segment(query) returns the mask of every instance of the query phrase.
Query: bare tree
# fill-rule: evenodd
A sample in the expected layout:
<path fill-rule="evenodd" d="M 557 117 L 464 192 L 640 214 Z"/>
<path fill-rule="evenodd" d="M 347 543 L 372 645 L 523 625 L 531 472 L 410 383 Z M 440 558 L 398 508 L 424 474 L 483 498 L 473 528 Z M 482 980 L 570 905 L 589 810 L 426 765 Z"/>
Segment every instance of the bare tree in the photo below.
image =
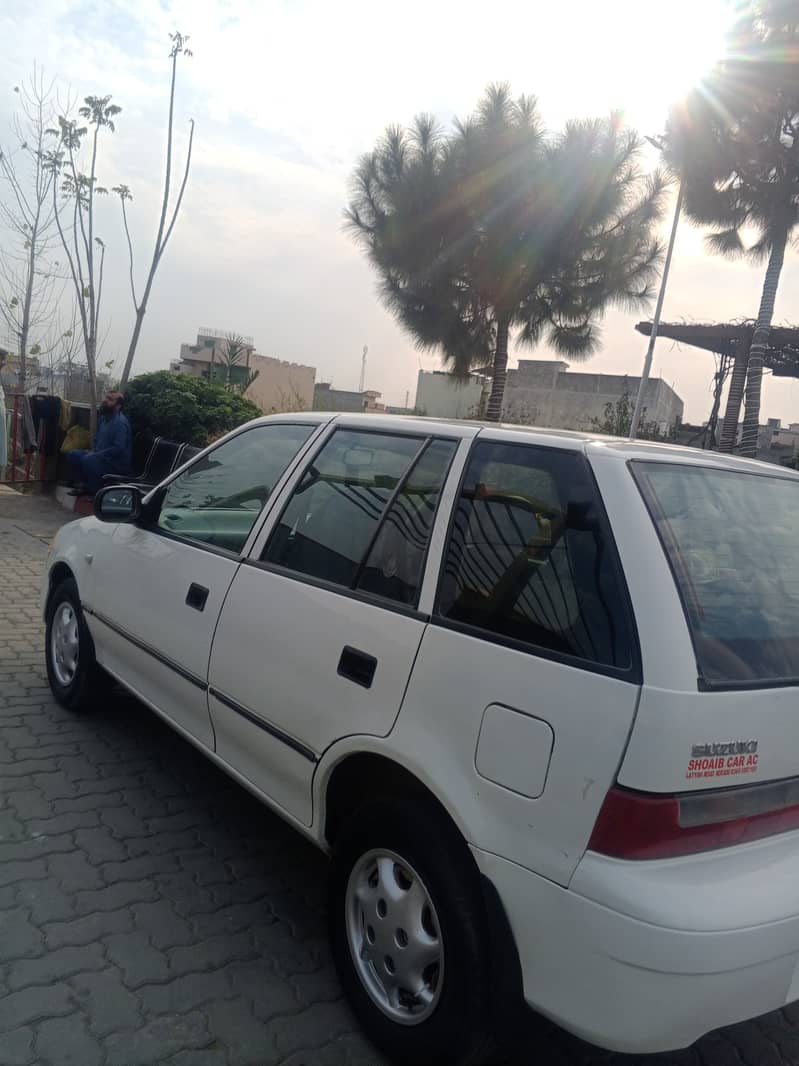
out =
<path fill-rule="evenodd" d="M 71 397 L 71 388 L 73 373 L 79 362 L 78 358 L 82 345 L 78 308 L 73 298 L 68 319 L 59 318 L 56 329 L 49 335 L 39 354 L 39 387 L 53 394 L 60 394 L 68 401 Z"/>
<path fill-rule="evenodd" d="M 140 301 L 137 297 L 134 274 L 134 258 L 133 245 L 128 223 L 126 203 L 133 200 L 129 186 L 119 185 L 114 188 L 120 199 L 124 226 L 129 252 L 129 274 L 131 293 L 135 314 L 135 321 L 119 387 L 124 388 L 129 377 L 156 273 L 173 230 L 180 210 L 189 175 L 193 143 L 194 119 L 190 120 L 188 145 L 183 176 L 170 220 L 167 224 L 171 191 L 173 142 L 173 122 L 177 63 L 179 54 L 189 57 L 193 54 L 186 46 L 189 36 L 176 32 L 169 35 L 172 45 L 169 55 L 171 60 L 171 76 L 169 100 L 166 159 L 164 187 L 159 224 L 149 270 Z"/>
<path fill-rule="evenodd" d="M 77 120 L 59 115 L 58 128 L 50 131 L 57 139 L 57 147 L 48 153 L 48 164 L 56 178 L 52 186 L 52 200 L 55 222 L 66 257 L 77 301 L 85 358 L 94 399 L 90 412 L 92 438 L 96 432 L 97 368 L 98 332 L 102 297 L 105 244 L 95 233 L 95 198 L 108 190 L 97 184 L 96 172 L 100 130 L 115 131 L 114 119 L 122 109 L 110 103 L 111 96 L 87 96 L 78 114 L 88 125 L 79 127 Z M 80 169 L 81 151 L 88 136 L 90 159 L 88 174 Z"/>
<path fill-rule="evenodd" d="M 45 79 L 43 72 L 34 65 L 31 77 L 13 89 L 18 96 L 17 113 L 12 117 L 9 143 L 0 145 L 0 221 L 6 238 L 0 251 L 0 321 L 18 357 L 17 389 L 24 395 L 28 386 L 29 357 L 38 355 L 53 324 L 64 279 L 59 273 L 59 262 L 52 258 L 53 246 L 57 240 L 52 195 L 55 177 L 47 161 L 47 132 L 55 112 L 54 81 Z M 28 442 L 34 437 L 29 409 L 24 404 Z"/>

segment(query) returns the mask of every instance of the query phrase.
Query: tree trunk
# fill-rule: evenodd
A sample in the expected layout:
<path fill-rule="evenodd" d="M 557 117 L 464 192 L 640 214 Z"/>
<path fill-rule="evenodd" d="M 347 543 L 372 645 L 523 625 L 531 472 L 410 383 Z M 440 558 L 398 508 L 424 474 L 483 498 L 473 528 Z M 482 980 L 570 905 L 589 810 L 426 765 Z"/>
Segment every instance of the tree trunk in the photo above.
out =
<path fill-rule="evenodd" d="M 155 275 L 177 219 L 188 179 L 193 147 L 194 119 L 190 120 L 190 133 L 184 174 L 171 220 L 165 232 L 171 180 L 173 141 L 173 123 L 177 57 L 180 53 L 176 45 L 171 55 L 172 67 L 170 89 L 164 189 L 160 219 L 151 263 L 141 303 L 136 309 L 136 320 L 120 383 L 120 390 L 124 390 L 128 381 L 136 351 L 140 333 Z M 131 248 L 131 278 L 132 276 L 132 246 Z"/>
<path fill-rule="evenodd" d="M 28 380 L 28 348 L 30 333 L 32 298 L 36 261 L 36 245 L 38 225 L 38 211 L 34 227 L 31 233 L 27 275 L 20 333 L 18 384 L 18 391 L 22 397 L 23 425 L 23 441 L 25 450 L 33 449 L 36 443 L 36 433 L 29 402 L 27 398 Z"/>
<path fill-rule="evenodd" d="M 763 287 L 758 315 L 749 351 L 746 386 L 746 400 L 740 454 L 752 458 L 756 458 L 759 432 L 762 371 L 772 322 L 777 291 L 785 254 L 787 231 L 772 247 Z"/>
<path fill-rule="evenodd" d="M 507 317 L 498 316 L 496 326 L 496 348 L 493 366 L 493 375 L 491 392 L 489 398 L 486 413 L 486 421 L 500 422 L 501 417 L 507 374 L 509 323 Z"/>
<path fill-rule="evenodd" d="M 120 391 L 124 391 L 127 384 L 133 360 L 136 350 L 144 319 L 146 312 L 146 300 L 143 300 L 142 304 L 137 308 L 134 327 L 121 379 L 119 385 Z"/>
<path fill-rule="evenodd" d="M 719 451 L 731 453 L 735 447 L 740 410 L 743 397 L 749 351 L 744 349 L 740 342 L 737 342 L 721 435 Z"/>
<path fill-rule="evenodd" d="M 87 367 L 90 380 L 90 391 L 91 397 L 90 412 L 90 431 L 91 443 L 90 447 L 93 449 L 97 431 L 98 415 L 97 375 L 96 374 L 96 339 L 92 337 L 88 341 L 86 348 L 87 363 Z"/>

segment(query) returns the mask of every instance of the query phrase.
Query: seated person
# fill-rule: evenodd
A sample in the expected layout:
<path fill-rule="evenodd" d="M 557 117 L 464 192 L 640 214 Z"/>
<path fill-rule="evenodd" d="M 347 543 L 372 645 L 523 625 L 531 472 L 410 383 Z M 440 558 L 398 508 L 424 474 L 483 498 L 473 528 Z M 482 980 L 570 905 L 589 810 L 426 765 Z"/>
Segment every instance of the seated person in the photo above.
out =
<path fill-rule="evenodd" d="M 78 483 L 71 493 L 77 495 L 83 492 L 96 493 L 102 486 L 102 479 L 105 474 L 132 475 L 132 442 L 130 424 L 123 412 L 123 394 L 112 390 L 106 393 L 100 413 L 94 447 L 91 451 L 78 449 L 67 452 L 66 457 L 72 480 Z"/>

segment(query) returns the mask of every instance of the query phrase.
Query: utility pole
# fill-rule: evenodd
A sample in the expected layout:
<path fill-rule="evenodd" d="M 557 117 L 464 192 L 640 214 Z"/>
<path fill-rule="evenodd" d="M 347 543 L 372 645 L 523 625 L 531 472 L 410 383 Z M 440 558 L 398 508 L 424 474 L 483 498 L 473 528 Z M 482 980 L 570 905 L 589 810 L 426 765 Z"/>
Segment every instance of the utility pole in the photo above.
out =
<path fill-rule="evenodd" d="M 368 346 L 364 344 L 362 352 L 361 370 L 359 386 L 359 392 L 363 394 L 365 387 L 366 363 L 367 360 Z"/>
<path fill-rule="evenodd" d="M 668 246 L 655 310 L 641 378 L 630 428 L 629 439 L 634 440 L 637 435 L 643 410 L 644 395 L 652 367 L 654 348 L 657 337 L 670 267 L 682 205 L 684 188 L 684 181 L 681 179 L 679 187 Z M 654 138 L 646 137 L 648 141 L 662 151 L 662 142 Z"/>

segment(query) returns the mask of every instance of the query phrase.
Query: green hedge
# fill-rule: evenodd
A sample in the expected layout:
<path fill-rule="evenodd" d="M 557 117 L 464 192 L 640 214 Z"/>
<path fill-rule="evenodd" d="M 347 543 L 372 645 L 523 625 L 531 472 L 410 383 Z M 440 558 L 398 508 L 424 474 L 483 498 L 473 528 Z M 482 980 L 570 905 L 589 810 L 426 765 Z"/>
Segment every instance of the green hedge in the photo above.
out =
<path fill-rule="evenodd" d="M 254 403 L 237 393 L 227 391 L 224 387 L 188 374 L 173 374 L 166 370 L 139 375 L 129 383 L 126 391 L 125 408 L 134 433 L 141 432 L 203 447 L 212 439 L 262 414 Z"/>

